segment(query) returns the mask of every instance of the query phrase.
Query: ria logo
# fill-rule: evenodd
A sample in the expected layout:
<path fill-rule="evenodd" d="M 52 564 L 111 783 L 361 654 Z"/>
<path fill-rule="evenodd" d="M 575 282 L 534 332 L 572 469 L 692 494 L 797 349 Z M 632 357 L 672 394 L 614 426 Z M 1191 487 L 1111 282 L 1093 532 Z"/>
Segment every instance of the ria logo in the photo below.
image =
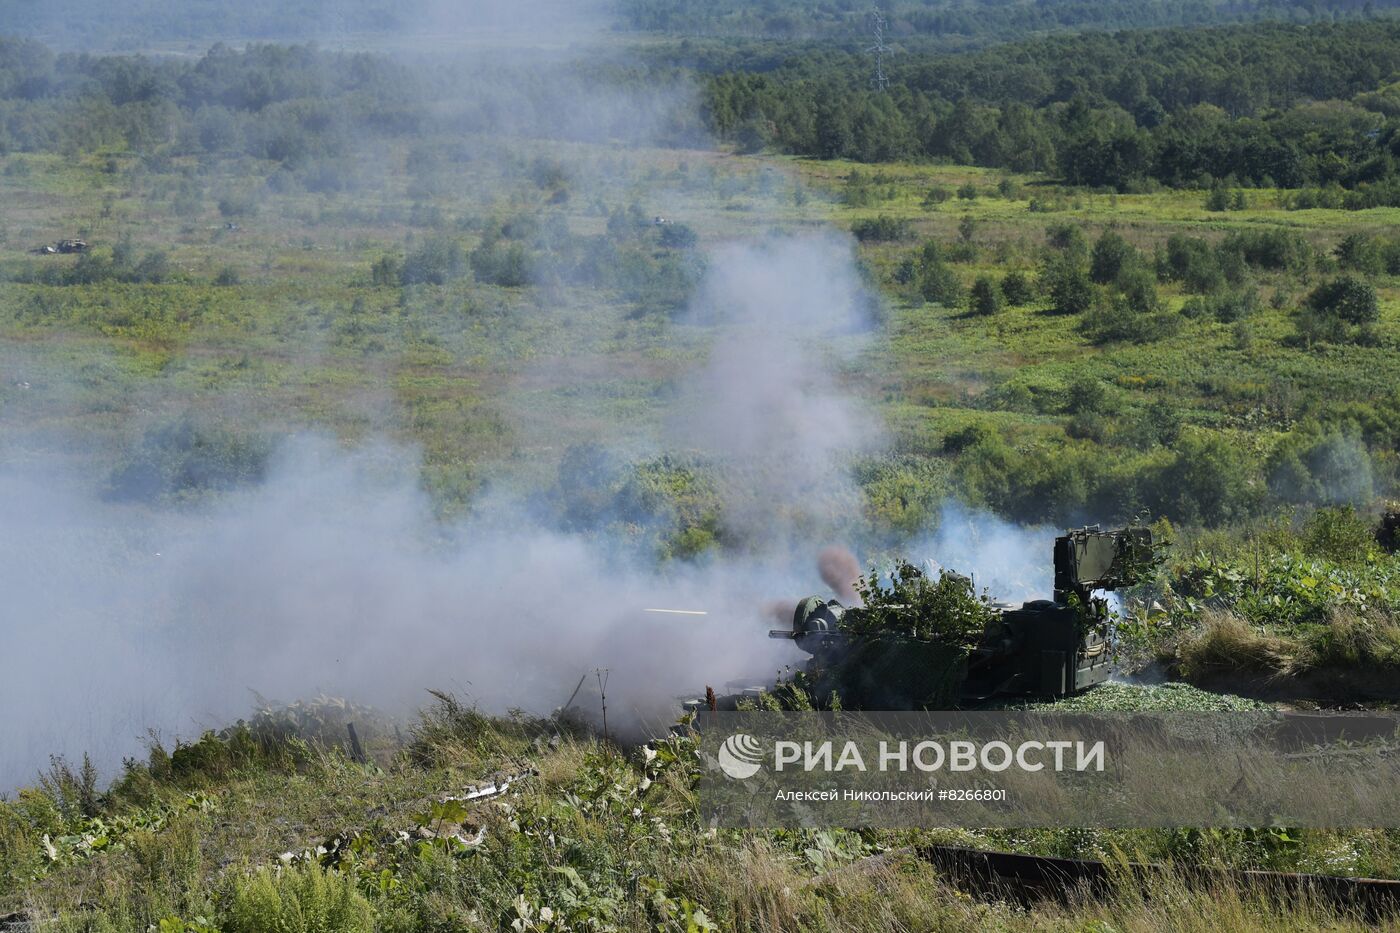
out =
<path fill-rule="evenodd" d="M 738 733 L 729 737 L 722 743 L 717 756 L 721 770 L 731 778 L 741 780 L 751 777 L 761 769 L 762 749 L 758 740 L 748 734 Z"/>

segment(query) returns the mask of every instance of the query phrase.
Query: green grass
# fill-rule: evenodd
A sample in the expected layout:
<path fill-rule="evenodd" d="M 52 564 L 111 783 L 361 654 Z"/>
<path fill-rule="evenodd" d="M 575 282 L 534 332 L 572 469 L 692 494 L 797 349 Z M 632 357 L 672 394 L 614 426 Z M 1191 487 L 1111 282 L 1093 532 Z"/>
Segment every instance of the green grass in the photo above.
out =
<path fill-rule="evenodd" d="M 0 807 L 0 869 L 12 880 L 0 892 L 0 911 L 21 909 L 42 926 L 62 929 L 195 931 L 489 928 L 555 930 L 600 927 L 623 930 L 1008 930 L 1161 929 L 1164 909 L 1175 929 L 1363 929 L 1362 918 L 1309 902 L 1270 902 L 1225 885 L 1198 887 L 1169 872 L 1146 889 L 1128 881 L 1104 895 L 1026 909 L 960 893 L 927 864 L 898 852 L 912 843 L 942 843 L 1081 857 L 1209 864 L 1392 877 L 1398 868 L 1395 834 L 1378 831 L 969 830 L 713 832 L 698 822 L 694 798 L 695 761 L 684 738 L 661 742 L 653 755 L 602 746 L 551 723 L 491 720 L 448 700 L 425 715 L 408 750 L 377 744 L 372 765 L 355 765 L 335 750 L 309 754 L 299 743 L 222 757 L 209 743 L 182 771 L 137 767 L 95 804 L 106 827 L 169 801 L 174 807 L 162 822 L 109 834 L 100 849 L 70 856 L 70 833 L 94 826 L 94 817 L 63 813 L 62 799 L 40 790 Z M 464 803 L 440 802 L 498 769 L 535 768 L 504 797 Z M 59 858 L 45 855 L 42 834 L 58 842 Z"/>

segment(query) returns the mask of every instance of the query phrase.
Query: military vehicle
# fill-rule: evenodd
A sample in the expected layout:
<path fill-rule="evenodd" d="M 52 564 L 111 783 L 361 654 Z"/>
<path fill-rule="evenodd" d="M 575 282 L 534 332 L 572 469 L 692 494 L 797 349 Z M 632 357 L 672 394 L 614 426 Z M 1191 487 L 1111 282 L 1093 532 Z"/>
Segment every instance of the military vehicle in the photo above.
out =
<path fill-rule="evenodd" d="M 979 642 L 971 648 L 889 631 L 877 635 L 855 634 L 848 623 L 864 610 L 858 606 L 848 607 L 836 600 L 812 595 L 797 604 L 791 628 L 772 631 L 769 637 L 790 639 L 810 657 L 799 678 L 818 702 L 835 693 L 845 708 L 880 710 L 949 708 L 976 704 L 1001 694 L 1056 698 L 1078 693 L 1108 679 L 1111 667 L 1108 642 L 1110 614 L 1107 599 L 1094 594 L 1132 586 L 1153 562 L 1152 536 L 1145 527 L 1106 531 L 1094 526 L 1072 531 L 1054 540 L 1054 598 L 1033 600 L 1016 607 L 999 602 Z M 687 707 L 735 708 L 745 693 L 717 697 L 708 690 L 706 700 L 689 703 Z"/>
<path fill-rule="evenodd" d="M 50 245 L 42 245 L 31 251 L 34 253 L 44 255 L 67 254 L 82 253 L 87 251 L 89 247 L 86 241 L 79 238 L 67 238 Z"/>

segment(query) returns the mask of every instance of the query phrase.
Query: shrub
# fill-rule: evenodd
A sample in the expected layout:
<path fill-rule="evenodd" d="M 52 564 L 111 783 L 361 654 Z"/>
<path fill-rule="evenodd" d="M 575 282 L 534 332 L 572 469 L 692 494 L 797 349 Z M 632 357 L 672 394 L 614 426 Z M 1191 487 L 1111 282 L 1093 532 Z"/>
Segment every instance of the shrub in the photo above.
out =
<path fill-rule="evenodd" d="M 1375 237 L 1365 233 L 1355 232 L 1344 237 L 1335 249 L 1335 253 L 1339 267 L 1368 275 L 1378 275 L 1387 271 L 1386 257 L 1379 240 Z"/>
<path fill-rule="evenodd" d="M 1169 238 L 1164 251 L 1159 254 L 1157 264 L 1159 277 L 1167 280 L 1180 282 L 1188 291 L 1205 294 L 1214 291 L 1223 285 L 1225 277 L 1216 253 L 1205 240 L 1174 234 Z"/>
<path fill-rule="evenodd" d="M 985 316 L 994 315 L 1002 310 L 1002 297 L 995 284 L 989 276 L 981 276 L 974 282 L 969 297 L 969 311 L 974 314 Z"/>
<path fill-rule="evenodd" d="M 1382 514 L 1376 530 L 1376 541 L 1385 552 L 1392 554 L 1400 554 L 1400 503 L 1388 502 Z"/>
<path fill-rule="evenodd" d="M 483 283 L 507 287 L 519 287 L 529 284 L 531 280 L 531 268 L 530 257 L 522 244 L 495 238 L 487 238 L 470 255 L 471 268 L 477 280 Z"/>
<path fill-rule="evenodd" d="M 1028 275 L 1015 269 L 1005 275 L 1001 284 L 1002 293 L 1007 303 L 1012 306 L 1020 306 L 1028 304 L 1034 300 L 1034 290 Z"/>
<path fill-rule="evenodd" d="M 879 574 L 873 571 L 856 584 L 864 606 L 847 611 L 841 622 L 841 628 L 857 638 L 900 636 L 944 643 L 969 649 L 980 642 L 990 622 L 997 618 L 997 612 L 986 595 L 978 595 L 967 577 L 942 569 L 934 579 L 906 561 L 900 561 L 891 573 L 888 586 L 883 585 Z"/>
<path fill-rule="evenodd" d="M 1096 283 L 1107 284 L 1115 281 L 1124 270 L 1137 259 L 1137 251 L 1116 231 L 1106 230 L 1094 245 L 1091 256 L 1090 276 Z"/>
<path fill-rule="evenodd" d="M 1174 458 L 1144 478 L 1143 497 L 1154 513 L 1164 515 L 1175 523 L 1218 525 L 1250 515 L 1259 504 L 1259 494 L 1250 460 L 1223 438 L 1213 435 L 1186 434 L 1179 440 Z"/>
<path fill-rule="evenodd" d="M 1126 442 L 1140 448 L 1169 447 L 1175 444 L 1181 436 L 1182 424 L 1182 417 L 1178 409 L 1166 398 L 1157 398 L 1148 404 L 1131 422 L 1123 437 Z"/>
<path fill-rule="evenodd" d="M 331 933 L 370 933 L 374 928 L 374 915 L 371 904 L 356 890 L 353 875 L 322 868 L 318 865 L 302 865 L 277 869 L 264 868 L 251 875 L 234 877 L 221 925 L 227 933 Z"/>
<path fill-rule="evenodd" d="M 257 202 L 249 193 L 232 193 L 223 197 L 216 203 L 221 216 L 228 218 L 239 217 L 245 217 L 253 215 L 257 212 Z"/>
<path fill-rule="evenodd" d="M 852 224 L 852 233 L 860 242 L 883 242 L 907 240 L 912 234 L 912 226 L 910 220 L 882 215 L 874 218 L 863 219 Z"/>
<path fill-rule="evenodd" d="M 163 498 L 186 498 L 259 481 L 264 476 L 272 447 L 265 438 L 238 434 L 218 427 L 201 426 L 188 419 L 148 430 L 138 445 L 108 475 L 105 494 L 112 499 L 150 501 Z"/>
<path fill-rule="evenodd" d="M 1309 555 L 1322 558 L 1340 564 L 1363 563 L 1375 550 L 1376 540 L 1372 526 L 1349 505 L 1345 506 L 1320 508 L 1311 515 L 1305 524 L 1301 536 L 1304 548 Z"/>
<path fill-rule="evenodd" d="M 1265 229 L 1240 231 L 1229 234 L 1222 242 L 1219 250 L 1223 258 L 1231 254 L 1237 256 L 1244 262 L 1259 268 L 1290 271 L 1296 273 L 1305 271 L 1311 263 L 1313 249 L 1303 237 L 1290 231 Z"/>
<path fill-rule="evenodd" d="M 995 436 L 995 431 L 986 424 L 979 422 L 974 422 L 945 435 L 942 444 L 942 450 L 947 453 L 959 453 L 966 449 L 987 439 Z"/>
<path fill-rule="evenodd" d="M 1225 187 L 1217 185 L 1211 189 L 1206 199 L 1204 206 L 1206 210 L 1214 212 L 1223 212 L 1231 209 L 1231 199 L 1230 192 Z"/>
<path fill-rule="evenodd" d="M 387 286 L 396 287 L 401 284 L 402 262 L 398 257 L 386 254 L 372 264 L 371 269 L 371 284 L 375 286 Z"/>
<path fill-rule="evenodd" d="M 1400 667 L 1400 627 L 1392 617 L 1378 613 L 1362 613 L 1346 607 L 1334 607 L 1329 611 L 1324 625 L 1306 633 L 1302 654 L 1296 666 L 1308 668 L 1324 667 L 1351 669 L 1359 667 Z"/>
<path fill-rule="evenodd" d="M 1307 307 L 1314 314 L 1333 319 L 1348 325 L 1360 325 L 1373 323 L 1379 319 L 1379 307 L 1376 292 L 1373 286 L 1355 275 L 1344 274 L 1319 286 L 1308 296 Z"/>
<path fill-rule="evenodd" d="M 1301 429 L 1285 436 L 1270 456 L 1267 465 L 1268 485 L 1272 494 L 1285 502 L 1335 504 L 1368 502 L 1375 493 L 1374 470 L 1369 452 L 1354 427 L 1348 430 L 1336 428 L 1324 431 L 1315 427 Z"/>
<path fill-rule="evenodd" d="M 1135 265 L 1121 271 L 1117 277 L 1116 283 L 1123 300 L 1131 310 L 1139 314 L 1147 314 L 1158 311 L 1160 307 L 1155 278 L 1150 271 L 1140 266 Z"/>
<path fill-rule="evenodd" d="M 1051 249 L 1078 257 L 1087 256 L 1088 249 L 1084 234 L 1081 228 L 1074 223 L 1060 223 L 1052 224 L 1046 228 L 1047 244 Z"/>
<path fill-rule="evenodd" d="M 898 536 L 911 536 L 927 532 L 935 524 L 949 492 L 940 460 L 924 457 L 886 457 L 862 463 L 855 473 L 864 501 L 864 515 L 870 527 L 878 533 L 892 533 Z"/>
<path fill-rule="evenodd" d="M 440 285 L 459 274 L 463 267 L 462 249 L 456 240 L 447 236 L 429 236 L 415 249 L 405 257 L 399 276 L 401 283 L 405 285 L 422 284 Z"/>
<path fill-rule="evenodd" d="M 1258 293 L 1251 288 L 1242 288 L 1225 291 L 1213 296 L 1198 296 L 1190 299 L 1182 306 L 1181 315 L 1193 319 L 1212 318 L 1223 323 L 1236 323 L 1252 315 L 1258 309 Z"/>
<path fill-rule="evenodd" d="M 1118 400 L 1103 381 L 1087 374 L 1080 374 L 1067 387 L 1065 401 L 1065 411 L 1070 414 L 1097 413 L 1112 413 L 1118 409 Z"/>
<path fill-rule="evenodd" d="M 1079 329 L 1092 343 L 1099 344 L 1124 341 L 1138 343 L 1148 343 L 1174 335 L 1180 330 L 1181 320 L 1179 315 L 1169 312 L 1145 312 L 1136 310 L 1125 296 L 1116 295 L 1096 302 L 1092 310 L 1083 317 Z"/>
<path fill-rule="evenodd" d="M 1088 274 L 1081 264 L 1066 256 L 1050 263 L 1046 270 L 1051 309 L 1056 314 L 1067 315 L 1082 314 L 1093 305 L 1094 289 Z"/>
<path fill-rule="evenodd" d="M 926 301 L 938 303 L 946 307 L 956 307 L 964 301 L 964 288 L 956 273 L 943 258 L 938 242 L 931 240 L 923 247 L 918 266 L 918 277 L 920 293 Z"/>
<path fill-rule="evenodd" d="M 935 185 L 930 188 L 926 193 L 921 203 L 925 209 L 930 209 L 949 200 L 953 195 L 952 190 L 945 186 Z"/>
<path fill-rule="evenodd" d="M 691 249 L 698 243 L 698 236 L 694 229 L 685 224 L 675 223 L 661 225 L 659 238 L 662 246 L 675 249 Z"/>

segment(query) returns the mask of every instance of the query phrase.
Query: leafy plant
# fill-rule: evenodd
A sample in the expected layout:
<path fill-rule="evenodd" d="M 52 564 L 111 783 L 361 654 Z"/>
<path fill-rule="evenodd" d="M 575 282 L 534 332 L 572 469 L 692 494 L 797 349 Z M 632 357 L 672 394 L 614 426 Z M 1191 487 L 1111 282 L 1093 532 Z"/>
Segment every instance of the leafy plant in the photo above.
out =
<path fill-rule="evenodd" d="M 900 636 L 970 648 L 980 642 L 988 626 L 998 615 L 987 594 L 976 594 L 971 579 L 947 570 L 940 570 L 935 578 L 906 561 L 899 561 L 889 575 L 888 584 L 876 570 L 861 578 L 856 587 L 864 605 L 847 611 L 841 621 L 841 628 L 857 638 L 876 638 L 884 636 Z"/>
<path fill-rule="evenodd" d="M 350 875 L 325 870 L 315 865 L 303 865 L 285 869 L 263 868 L 249 876 L 235 877 L 228 898 L 228 907 L 222 925 L 226 933 L 333 933 L 370 933 L 374 928 L 374 913 L 369 901 L 357 891 Z"/>

